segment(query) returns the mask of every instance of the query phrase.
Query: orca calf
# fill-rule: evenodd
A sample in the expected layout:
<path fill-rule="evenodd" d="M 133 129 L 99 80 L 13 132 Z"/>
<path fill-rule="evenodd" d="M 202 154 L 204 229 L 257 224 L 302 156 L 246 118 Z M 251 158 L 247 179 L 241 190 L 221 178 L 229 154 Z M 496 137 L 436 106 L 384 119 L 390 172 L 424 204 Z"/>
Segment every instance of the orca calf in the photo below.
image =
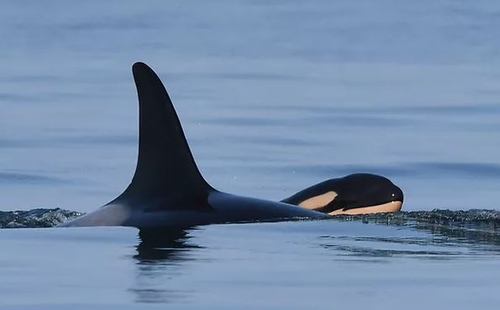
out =
<path fill-rule="evenodd" d="M 133 65 L 133 74 L 138 94 L 139 104 L 139 145 L 137 165 L 132 181 L 121 195 L 95 211 L 60 225 L 64 227 L 85 226 L 131 226 L 142 230 L 155 229 L 176 229 L 209 224 L 230 223 L 263 222 L 302 219 L 323 219 L 331 217 L 327 213 L 334 209 L 356 207 L 352 205 L 337 205 L 344 191 L 333 188 L 328 188 L 328 184 L 335 185 L 342 181 L 320 183 L 280 202 L 276 202 L 233 195 L 216 190 L 205 181 L 197 168 L 183 132 L 181 125 L 165 88 L 157 75 L 146 64 L 138 62 Z M 381 192 L 394 191 L 402 194 L 401 190 L 391 183 L 390 187 Z M 365 207 L 381 203 L 379 198 L 374 203 L 363 201 Z M 386 199 L 385 203 L 396 201 L 400 196 Z M 355 196 L 356 186 L 350 194 Z"/>
<path fill-rule="evenodd" d="M 332 215 L 349 214 L 351 215 L 373 213 L 390 212 L 396 212 L 400 211 L 403 203 L 404 196 L 402 190 L 385 177 L 379 175 L 364 173 L 359 173 L 346 176 L 342 178 L 330 179 L 307 188 L 281 201 L 287 203 L 296 205 L 313 210 L 318 211 Z"/>

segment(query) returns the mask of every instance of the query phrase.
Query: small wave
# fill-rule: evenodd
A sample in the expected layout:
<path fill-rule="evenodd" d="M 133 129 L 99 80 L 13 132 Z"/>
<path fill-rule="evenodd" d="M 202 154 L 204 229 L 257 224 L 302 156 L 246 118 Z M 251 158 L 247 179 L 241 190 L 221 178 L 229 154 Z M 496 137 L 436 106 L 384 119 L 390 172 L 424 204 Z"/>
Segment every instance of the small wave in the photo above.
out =
<path fill-rule="evenodd" d="M 452 210 L 435 209 L 431 211 L 404 211 L 396 213 L 383 213 L 359 215 L 338 215 L 332 218 L 332 220 L 341 221 L 361 221 L 365 223 L 369 223 L 382 224 L 392 226 L 403 226 L 422 227 L 427 226 L 440 227 L 447 227 L 450 229 L 462 229 L 487 232 L 493 234 L 500 234 L 500 211 L 482 209 L 460 210 L 456 211 Z M 0 211 L 0 228 L 25 227 L 41 228 L 42 227 L 51 227 L 85 214 L 84 212 L 74 211 L 57 208 L 37 208 L 26 211 Z"/>
<path fill-rule="evenodd" d="M 0 211 L 0 228 L 41 228 L 52 227 L 75 218 L 84 214 L 83 212 L 65 210 L 60 208 L 48 209 L 39 208 L 26 211 Z"/>
<path fill-rule="evenodd" d="M 480 228 L 484 227 L 488 229 L 500 230 L 500 211 L 483 209 L 460 210 L 456 211 L 452 210 L 435 209 L 431 211 L 404 211 L 396 213 L 380 213 L 360 215 L 340 215 L 333 217 L 337 220 L 350 221 L 357 221 L 381 223 L 398 226 L 419 223 L 426 223 L 454 227 Z"/>
<path fill-rule="evenodd" d="M 436 236 L 442 237 L 442 242 L 447 242 L 451 240 L 455 243 L 472 244 L 479 246 L 484 245 L 500 245 L 500 211 L 495 210 L 477 209 L 455 211 L 451 210 L 435 209 L 431 211 L 405 211 L 397 213 L 387 213 L 360 215 L 338 215 L 331 220 L 346 221 L 361 221 L 364 223 L 371 223 L 391 226 L 408 227 L 429 232 Z"/>
<path fill-rule="evenodd" d="M 13 183 L 34 184 L 45 183 L 56 184 L 60 184 L 67 183 L 67 180 L 63 180 L 55 177 L 46 176 L 42 175 L 29 174 L 17 172 L 0 172 L 0 183 Z"/>

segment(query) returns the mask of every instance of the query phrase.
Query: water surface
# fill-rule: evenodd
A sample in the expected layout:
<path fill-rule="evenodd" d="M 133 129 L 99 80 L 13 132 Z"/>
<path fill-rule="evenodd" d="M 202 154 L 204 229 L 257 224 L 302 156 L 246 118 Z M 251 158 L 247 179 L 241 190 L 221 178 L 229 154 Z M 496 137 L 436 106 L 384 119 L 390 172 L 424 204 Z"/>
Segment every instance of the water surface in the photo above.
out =
<path fill-rule="evenodd" d="M 95 309 L 120 308 L 141 308 L 167 303 L 176 308 L 188 309 L 213 308 L 233 309 L 241 306 L 264 309 L 283 307 L 294 309 L 369 306 L 376 309 L 402 307 L 416 309 L 427 307 L 455 308 L 464 306 L 494 309 L 500 300 L 494 292 L 500 288 L 500 283 L 495 271 L 500 267 L 497 257 L 500 249 L 496 244 L 477 244 L 472 240 L 462 240 L 441 235 L 356 222 L 318 221 L 285 223 L 212 226 L 175 234 L 176 239 L 165 238 L 153 248 L 139 241 L 136 229 L 116 228 L 34 229 L 3 230 L 0 237 L 3 247 L 10 250 L 2 254 L 0 290 L 2 294 L 2 303 L 13 309 L 36 308 L 43 304 L 47 309 L 62 309 L 70 305 Z"/>
<path fill-rule="evenodd" d="M 173 1 L 76 1 L 3 1 L 0 10 L 0 210 L 59 207 L 88 212 L 116 197 L 130 181 L 135 165 L 137 149 L 137 101 L 130 68 L 135 61 L 144 61 L 157 70 L 170 93 L 203 176 L 219 190 L 269 199 L 281 199 L 318 181 L 355 172 L 372 172 L 386 175 L 405 190 L 405 210 L 498 208 L 497 196 L 500 191 L 500 104 L 500 44 L 498 39 L 500 4 L 494 1 L 360 1 L 243 1 L 221 2 Z M 10 309 L 127 308 L 161 307 L 170 302 L 174 308 L 331 308 L 335 306 L 354 308 L 492 308 L 498 304 L 498 245 L 467 238 L 443 237 L 440 232 L 353 222 L 326 221 L 318 222 L 215 226 L 189 231 L 186 240 L 158 251 L 159 258 L 142 259 L 136 229 L 0 230 L 0 305 Z"/>

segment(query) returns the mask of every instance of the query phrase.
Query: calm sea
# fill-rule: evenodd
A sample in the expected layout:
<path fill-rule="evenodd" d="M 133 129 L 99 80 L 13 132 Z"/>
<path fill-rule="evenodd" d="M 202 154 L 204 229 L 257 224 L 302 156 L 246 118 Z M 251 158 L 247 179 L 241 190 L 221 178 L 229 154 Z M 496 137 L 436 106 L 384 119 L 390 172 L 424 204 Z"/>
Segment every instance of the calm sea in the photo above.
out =
<path fill-rule="evenodd" d="M 169 91 L 200 169 L 212 186 L 227 192 L 278 200 L 319 181 L 355 172 L 377 172 L 390 178 L 405 191 L 405 210 L 500 208 L 496 203 L 500 187 L 500 1 L 326 1 L 317 1 L 3 1 L 0 5 L 0 210 L 58 207 L 88 212 L 116 197 L 130 181 L 135 165 L 137 149 L 137 100 L 130 67 L 136 61 L 145 61 L 157 71 Z M 0 309 L 132 309 L 157 308 L 216 309 L 306 309 L 357 308 L 384 309 L 461 308 L 496 309 L 500 302 L 499 241 L 406 227 L 395 227 L 355 222 L 324 221 L 312 222 L 211 226 L 180 233 L 154 249 L 141 243 L 135 229 L 113 228 L 0 230 Z"/>

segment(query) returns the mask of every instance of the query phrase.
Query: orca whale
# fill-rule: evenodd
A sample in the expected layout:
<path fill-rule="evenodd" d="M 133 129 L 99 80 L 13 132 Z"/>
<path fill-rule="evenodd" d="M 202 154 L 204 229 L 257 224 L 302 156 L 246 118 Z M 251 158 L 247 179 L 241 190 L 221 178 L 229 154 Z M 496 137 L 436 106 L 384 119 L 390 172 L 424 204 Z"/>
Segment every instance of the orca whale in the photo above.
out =
<path fill-rule="evenodd" d="M 130 184 L 117 198 L 92 212 L 60 225 L 64 227 L 95 226 L 131 226 L 142 230 L 155 229 L 177 229 L 210 224 L 260 222 L 306 219 L 327 219 L 331 210 L 355 208 L 356 204 L 346 205 L 337 205 L 341 195 L 350 190 L 328 189 L 328 185 L 336 185 L 343 182 L 329 180 L 311 187 L 279 202 L 239 196 L 218 191 L 207 183 L 198 170 L 186 140 L 179 120 L 166 89 L 154 71 L 144 63 L 138 62 L 133 65 L 132 69 L 138 95 L 139 107 L 139 137 L 138 158 L 134 175 Z M 386 203 L 402 199 L 402 191 L 401 196 L 389 198 Z M 362 201 L 367 206 L 374 206 L 370 201 Z M 393 183 L 389 190 L 393 191 Z M 320 196 L 316 200 L 313 196 Z"/>
<path fill-rule="evenodd" d="M 346 214 L 350 215 L 387 212 L 396 212 L 400 211 L 404 200 L 404 195 L 402 190 L 388 179 L 380 175 L 365 173 L 356 173 L 341 178 L 331 179 L 321 182 L 280 201 L 287 203 L 296 205 L 313 210 L 334 215 Z"/>

